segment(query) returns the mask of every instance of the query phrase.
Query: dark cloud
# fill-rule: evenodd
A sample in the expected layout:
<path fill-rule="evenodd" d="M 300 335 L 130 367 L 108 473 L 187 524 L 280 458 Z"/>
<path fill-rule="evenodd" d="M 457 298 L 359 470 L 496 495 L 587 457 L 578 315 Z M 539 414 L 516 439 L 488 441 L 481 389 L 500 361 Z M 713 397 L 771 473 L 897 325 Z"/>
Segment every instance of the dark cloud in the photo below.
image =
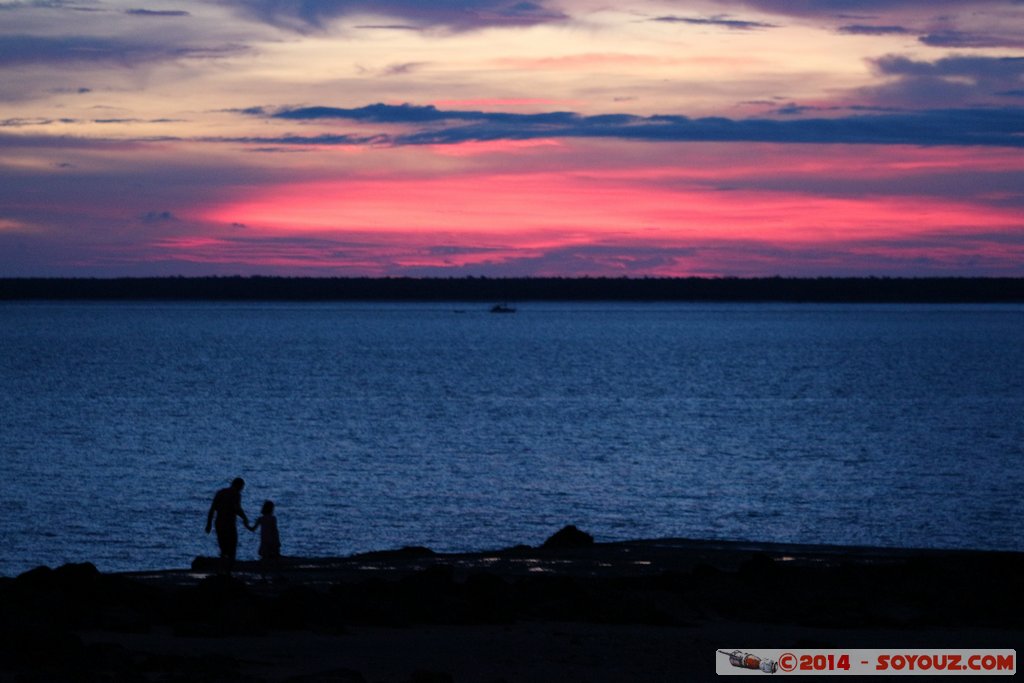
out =
<path fill-rule="evenodd" d="M 0 148 L 13 149 L 123 149 L 133 147 L 135 143 L 98 138 L 89 138 L 61 135 L 27 134 L 11 134 L 0 132 Z M 11 126 L 15 127 L 19 124 L 15 123 Z M 15 122 L 20 121 L 14 118 Z"/>
<path fill-rule="evenodd" d="M 244 112 L 260 115 L 268 115 L 276 119 L 299 120 L 338 119 L 387 124 L 420 124 L 463 121 L 468 122 L 499 122 L 544 125 L 562 124 L 567 125 L 583 119 L 577 114 L 570 112 L 556 112 L 533 114 L 524 114 L 462 110 L 440 110 L 431 104 L 426 106 L 408 104 L 392 105 L 378 103 L 358 108 L 343 108 L 320 106 L 281 109 L 271 112 L 261 107 L 253 108 Z M 589 121 L 614 122 L 624 123 L 637 118 L 626 115 L 605 115 L 585 118 Z"/>
<path fill-rule="evenodd" d="M 7 119 L 0 119 L 0 127 L 11 127 L 13 128 L 31 126 L 35 127 L 52 125 L 60 123 L 66 124 L 71 123 L 77 123 L 78 119 L 63 118 L 59 119 L 45 118 L 11 118 Z"/>
<path fill-rule="evenodd" d="M 723 15 L 718 15 L 708 18 L 698 18 L 674 16 L 670 15 L 655 18 L 650 21 L 670 23 L 683 23 L 691 25 L 708 26 L 712 26 L 734 30 L 746 31 L 775 28 L 778 26 L 771 24 L 762 22 L 731 19 Z"/>
<path fill-rule="evenodd" d="M 105 11 L 98 7 L 87 6 L 61 0 L 35 0 L 31 2 L 6 2 L 0 3 L 0 11 L 9 10 L 37 9 L 58 10 L 65 10 L 79 12 L 100 12 Z"/>
<path fill-rule="evenodd" d="M 150 49 L 143 45 L 116 39 L 98 38 L 79 36 L 49 37 L 25 35 L 8 35 L 0 37 L 0 65 L 7 66 L 43 62 L 55 63 L 84 61 L 97 62 L 120 62 L 128 65 L 149 53 Z"/>
<path fill-rule="evenodd" d="M 570 112 L 527 114 L 474 111 L 444 111 L 432 106 L 374 104 L 363 108 L 306 107 L 269 112 L 259 107 L 248 111 L 252 114 L 297 121 L 345 120 L 383 124 L 400 124 L 414 127 L 410 132 L 372 136 L 330 135 L 237 139 L 265 144 L 389 144 L 393 145 L 450 144 L 473 141 L 584 137 L 658 141 L 735 141 L 797 143 L 972 145 L 1024 147 L 1024 109 L 1012 108 L 965 109 L 961 108 L 914 112 L 867 113 L 831 118 L 809 118 L 788 120 L 760 119 L 694 118 L 672 115 L 649 116 L 615 115 L 585 116 Z M 916 68 L 902 63 L 891 63 L 889 69 Z"/>
<path fill-rule="evenodd" d="M 841 26 L 837 29 L 839 33 L 846 34 L 857 35 L 881 36 L 886 35 L 912 35 L 918 33 L 906 27 L 891 25 L 876 25 L 852 24 Z"/>
<path fill-rule="evenodd" d="M 381 75 L 386 76 L 396 76 L 409 74 L 417 70 L 422 67 L 427 65 L 427 62 L 410 62 L 404 63 L 390 65 L 384 69 Z"/>
<path fill-rule="evenodd" d="M 203 138 L 209 142 L 226 142 L 248 144 L 271 145 L 313 145 L 336 146 L 355 146 L 390 145 L 394 143 L 394 138 L 384 135 L 374 135 L 366 136 L 339 134 L 324 134 L 313 136 L 287 135 L 275 137 L 227 137 Z M 289 150 L 279 147 L 268 146 L 257 149 L 257 151 L 269 153 L 281 153 Z"/>
<path fill-rule="evenodd" d="M 898 55 L 888 55 L 872 61 L 873 69 L 890 80 L 883 85 L 862 89 L 859 94 L 875 104 L 913 108 L 936 107 L 990 106 L 1002 101 L 1003 94 L 1018 89 L 1024 77 L 1024 58 L 1012 57 L 1003 58 L 963 55 L 943 58 L 933 62 L 921 61 Z"/>
<path fill-rule="evenodd" d="M 1020 47 L 1024 45 L 1021 22 L 1024 17 L 1011 6 L 1024 3 L 1007 0 L 785 0 L 714 0 L 720 7 L 754 9 L 770 14 L 805 18 L 830 25 L 837 21 L 845 22 L 836 29 L 841 33 L 859 35 L 917 35 L 922 43 L 930 46 L 952 48 Z"/>
<path fill-rule="evenodd" d="M 361 16 L 387 17 L 402 20 L 398 23 L 375 25 L 389 28 L 443 28 L 456 31 L 463 31 L 498 26 L 528 26 L 565 20 L 566 15 L 541 3 L 503 0 L 434 0 L 427 2 L 420 0 L 218 0 L 223 4 L 228 5 L 247 15 L 276 26 L 304 32 L 322 30 L 333 20 L 344 17 Z"/>
<path fill-rule="evenodd" d="M 192 15 L 188 11 L 180 10 L 161 10 L 139 9 L 127 9 L 124 14 L 136 16 L 153 17 L 187 17 Z"/>
<path fill-rule="evenodd" d="M 178 119 L 170 119 L 166 118 L 156 119 L 124 118 L 102 118 L 86 119 L 64 118 L 22 118 L 0 119 L 0 127 L 39 127 L 60 124 L 77 124 L 87 122 L 98 124 L 124 124 L 147 123 L 169 123 L 182 121 Z"/>
<path fill-rule="evenodd" d="M 754 8 L 768 13 L 798 16 L 823 17 L 836 17 L 847 16 L 851 13 L 861 16 L 867 13 L 885 13 L 898 10 L 917 10 L 945 12 L 958 10 L 973 11 L 983 4 L 993 5 L 1002 3 L 974 0 L 715 0 L 718 4 L 729 6 L 744 6 Z"/>
<path fill-rule="evenodd" d="M 161 211 L 150 211 L 143 214 L 140 218 L 144 223 L 158 223 L 173 222 L 178 220 L 176 216 L 170 211 L 165 210 Z"/>
<path fill-rule="evenodd" d="M 1024 40 L 1019 33 L 1008 35 L 993 33 L 976 33 L 952 30 L 930 33 L 919 37 L 919 41 L 933 47 L 962 48 L 1020 47 L 1024 47 Z"/>
<path fill-rule="evenodd" d="M 882 74 L 909 77 L 965 77 L 978 81 L 1007 80 L 1019 80 L 1024 74 L 1024 57 L 1006 57 L 956 56 L 943 58 L 933 62 L 917 61 L 901 55 L 888 55 L 873 61 L 874 65 Z"/>
<path fill-rule="evenodd" d="M 820 108 L 812 106 L 800 105 L 793 103 L 791 103 L 775 110 L 776 115 L 791 116 L 801 115 L 820 110 Z"/>
<path fill-rule="evenodd" d="M 419 27 L 408 24 L 382 24 L 378 25 L 359 25 L 354 27 L 358 29 L 369 30 L 389 30 L 412 31 L 419 30 Z"/>
<path fill-rule="evenodd" d="M 858 105 L 838 105 L 832 106 L 802 105 L 791 102 L 771 110 L 775 115 L 784 116 L 800 116 L 812 113 L 835 113 L 839 112 L 848 114 L 859 113 L 905 113 L 912 110 L 904 108 Z M 778 105 L 778 101 L 748 101 L 743 104 L 767 106 L 774 106 Z"/>
<path fill-rule="evenodd" d="M 229 56 L 247 50 L 243 46 L 201 47 L 172 46 L 141 42 L 130 39 L 77 36 L 50 37 L 26 35 L 0 35 L 0 66 L 14 66 L 43 63 L 55 64 L 70 63 L 103 63 L 131 67 L 140 63 L 188 58 L 215 58 Z"/>

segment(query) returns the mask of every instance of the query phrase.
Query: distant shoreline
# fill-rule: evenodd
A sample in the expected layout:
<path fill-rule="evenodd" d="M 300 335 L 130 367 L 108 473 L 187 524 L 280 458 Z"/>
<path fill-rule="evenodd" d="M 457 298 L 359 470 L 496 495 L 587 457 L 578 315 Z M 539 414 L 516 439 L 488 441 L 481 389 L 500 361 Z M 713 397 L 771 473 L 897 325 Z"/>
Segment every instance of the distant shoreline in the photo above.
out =
<path fill-rule="evenodd" d="M 145 301 L 275 301 L 510 302 L 549 301 L 864 303 L 1024 303 L 1024 278 L 929 277 L 911 278 L 863 277 L 781 278 L 587 278 L 500 278 L 478 277 L 440 278 L 386 277 L 335 277 L 219 276 L 215 277 L 42 278 L 0 278 L 0 301 L 50 300 Z"/>

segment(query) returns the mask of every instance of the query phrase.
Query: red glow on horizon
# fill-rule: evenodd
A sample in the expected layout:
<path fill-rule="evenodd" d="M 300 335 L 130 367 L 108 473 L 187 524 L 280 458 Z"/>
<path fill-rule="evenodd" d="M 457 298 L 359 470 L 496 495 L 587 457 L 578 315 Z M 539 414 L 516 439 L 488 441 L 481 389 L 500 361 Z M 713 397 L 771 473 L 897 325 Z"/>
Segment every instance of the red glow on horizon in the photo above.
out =
<path fill-rule="evenodd" d="M 977 200 L 985 181 L 960 196 L 915 195 L 912 189 L 933 178 L 1013 177 L 1024 165 L 1015 150 L 904 148 L 873 146 L 809 146 L 699 144 L 646 146 L 643 155 L 612 141 L 540 140 L 490 141 L 391 149 L 391 166 L 361 170 L 349 179 L 332 178 L 238 189 L 233 195 L 180 214 L 207 231 L 191 239 L 182 235 L 158 245 L 163 258 L 185 257 L 203 262 L 263 264 L 277 269 L 344 268 L 346 272 L 371 275 L 399 274 L 420 269 L 513 268 L 524 263 L 528 274 L 741 275 L 788 273 L 890 272 L 911 266 L 953 271 L 982 262 L 989 271 L 1013 271 L 1024 223 L 1011 195 L 1005 202 Z M 204 235 L 219 232 L 221 241 L 204 246 Z"/>
<path fill-rule="evenodd" d="M 425 147 L 432 153 L 444 157 L 468 157 L 486 154 L 519 154 L 537 151 L 542 151 L 549 153 L 554 149 L 569 149 L 564 142 L 554 139 L 542 139 L 516 140 L 472 141 L 454 145 L 450 144 L 429 145 Z"/>
<path fill-rule="evenodd" d="M 361 232 L 449 235 L 498 235 L 524 247 L 541 242 L 564 241 L 570 234 L 579 237 L 606 235 L 635 240 L 752 239 L 780 242 L 826 242 L 865 239 L 898 239 L 939 230 L 972 231 L 977 226 L 993 231 L 1021 227 L 1021 216 L 1012 210 L 931 198 L 895 197 L 838 198 L 809 195 L 797 192 L 717 191 L 681 183 L 660 183 L 657 169 L 628 174 L 562 174 L 546 173 L 454 177 L 442 179 L 362 179 L 345 182 L 317 182 L 269 187 L 254 196 L 204 210 L 199 218 L 212 223 L 238 223 L 270 233 L 315 232 L 340 233 Z"/>

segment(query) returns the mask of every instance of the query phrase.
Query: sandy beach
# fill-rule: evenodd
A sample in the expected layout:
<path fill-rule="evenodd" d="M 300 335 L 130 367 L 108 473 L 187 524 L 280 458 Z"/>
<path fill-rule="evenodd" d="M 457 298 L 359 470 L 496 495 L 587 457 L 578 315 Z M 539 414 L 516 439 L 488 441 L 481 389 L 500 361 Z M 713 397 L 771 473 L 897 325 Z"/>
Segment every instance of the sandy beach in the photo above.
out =
<path fill-rule="evenodd" d="M 466 554 L 437 554 L 425 548 L 408 548 L 336 558 L 286 558 L 271 571 L 255 563 L 239 562 L 231 578 L 217 575 L 217 559 L 197 558 L 188 569 L 107 574 L 88 564 L 38 569 L 0 581 L 0 681 L 327 681 L 399 683 L 593 682 L 704 680 L 715 676 L 716 650 L 775 648 L 1013 648 L 1024 634 L 1019 584 L 1024 564 L 1023 553 L 859 548 L 667 539 L 591 544 L 571 537 L 567 543 Z"/>

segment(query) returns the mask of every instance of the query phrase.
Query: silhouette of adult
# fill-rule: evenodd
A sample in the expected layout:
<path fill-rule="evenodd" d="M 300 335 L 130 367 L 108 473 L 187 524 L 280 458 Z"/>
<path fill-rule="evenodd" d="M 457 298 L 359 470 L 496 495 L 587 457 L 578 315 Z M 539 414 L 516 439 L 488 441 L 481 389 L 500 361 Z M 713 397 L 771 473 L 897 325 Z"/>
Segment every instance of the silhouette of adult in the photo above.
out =
<path fill-rule="evenodd" d="M 240 517 L 247 528 L 249 523 L 241 505 L 241 493 L 245 485 L 243 478 L 235 478 L 229 487 L 219 490 L 215 495 L 208 513 L 206 528 L 207 535 L 211 532 L 211 528 L 215 528 L 223 566 L 224 573 L 230 574 L 234 564 L 236 556 L 238 539 L 236 521 L 236 517 Z"/>

